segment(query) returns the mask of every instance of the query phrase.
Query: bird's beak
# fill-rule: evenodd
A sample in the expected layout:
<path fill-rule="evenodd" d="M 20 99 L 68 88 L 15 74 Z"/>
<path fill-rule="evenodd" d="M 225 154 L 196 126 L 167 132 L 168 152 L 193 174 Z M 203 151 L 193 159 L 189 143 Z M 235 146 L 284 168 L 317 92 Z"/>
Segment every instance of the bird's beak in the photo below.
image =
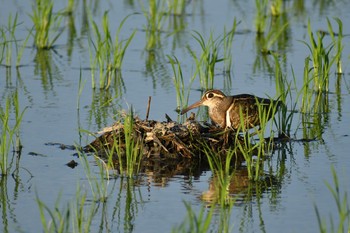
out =
<path fill-rule="evenodd" d="M 189 106 L 181 111 L 181 115 L 185 114 L 187 112 L 192 109 L 196 108 L 202 105 L 203 101 L 201 100 L 197 102 L 196 102 L 193 104 Z"/>

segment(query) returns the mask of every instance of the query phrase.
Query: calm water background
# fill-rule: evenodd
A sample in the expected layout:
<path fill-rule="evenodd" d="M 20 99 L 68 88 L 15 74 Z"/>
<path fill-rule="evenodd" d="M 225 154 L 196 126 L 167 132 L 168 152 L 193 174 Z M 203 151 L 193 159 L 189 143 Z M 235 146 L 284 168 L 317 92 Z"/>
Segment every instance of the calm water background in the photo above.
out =
<path fill-rule="evenodd" d="M 8 176 L 6 195 L 8 201 L 1 203 L 2 213 L 0 228 L 2 232 L 42 232 L 36 194 L 51 208 L 60 194 L 62 204 L 74 199 L 77 183 L 89 190 L 82 165 L 72 169 L 64 165 L 72 159 L 78 160 L 72 156 L 74 152 L 44 145 L 50 141 L 71 145 L 75 143 L 85 145 L 93 138 L 79 132 L 79 128 L 95 132 L 113 123 L 117 109 L 127 109 L 131 104 L 139 116 L 144 119 L 148 96 L 152 96 L 150 119 L 162 121 L 166 112 L 172 119 L 179 119 L 176 111 L 176 94 L 172 79 L 173 74 L 166 55 L 175 55 L 182 64 L 186 84 L 194 71 L 195 63 L 189 54 L 186 45 L 199 53 L 199 46 L 191 35 L 194 29 L 207 38 L 211 32 L 215 38 L 222 35 L 225 26 L 230 29 L 235 17 L 239 23 L 233 44 L 233 67 L 229 78 L 223 72 L 222 64 L 217 65 L 214 86 L 231 94 L 252 93 L 261 96 L 275 96 L 274 72 L 263 65 L 255 67 L 255 62 L 264 60 L 257 47 L 254 24 L 255 10 L 254 1 L 191 1 L 186 8 L 187 15 L 183 19 L 186 28 L 175 34 L 166 34 L 173 30 L 169 20 L 165 22 L 164 31 L 161 35 L 161 48 L 152 53 L 145 50 L 146 38 L 144 29 L 147 23 L 138 1 L 106 1 L 86 3 L 95 21 L 100 24 L 103 13 L 108 10 L 112 30 L 115 32 L 121 20 L 128 14 L 139 13 L 131 16 L 123 27 L 122 34 L 125 38 L 136 29 L 136 34 L 127 50 L 122 69 L 124 88 L 121 93 L 112 88 L 108 91 L 92 90 L 88 40 L 88 26 L 84 20 L 83 1 L 77 1 L 76 9 L 71 19 L 75 26 L 76 36 L 71 40 L 69 36 L 70 31 L 66 28 L 57 42 L 54 51 L 48 51 L 45 65 L 36 58 L 37 54 L 30 39 L 21 61 L 20 69 L 0 67 L 0 104 L 4 106 L 4 98 L 15 90 L 18 91 L 21 108 L 27 107 L 21 127 L 21 139 L 23 146 L 19 184 Z M 343 66 L 345 73 L 342 79 L 340 93 L 335 92 L 335 76 L 331 74 L 329 101 L 330 105 L 329 121 L 324 125 L 322 140 L 306 143 L 293 142 L 284 157 L 278 153 L 272 155 L 269 162 L 277 168 L 281 158 L 285 159 L 285 173 L 277 194 L 265 191 L 259 201 L 255 199 L 234 205 L 231 220 L 234 232 L 318 232 L 318 226 L 314 209 L 316 204 L 325 220 L 331 215 L 337 219 L 336 205 L 324 182 L 332 183 L 331 166 L 335 166 L 342 191 L 349 191 L 350 108 L 349 81 L 349 37 L 344 37 Z M 100 207 L 101 219 L 95 218 L 93 224 L 94 231 L 98 230 L 101 221 L 108 221 L 111 232 L 168 232 L 185 218 L 186 211 L 183 201 L 188 201 L 197 212 L 203 204 L 199 196 L 209 188 L 210 172 L 204 172 L 199 178 L 180 175 L 165 179 L 162 183 L 154 181 L 151 177 L 144 176 L 140 185 L 134 188 L 133 215 L 131 222 L 124 221 L 126 191 L 118 189 L 125 182 L 121 179 L 110 181 L 110 189 L 116 188 L 107 203 L 105 213 Z M 309 18 L 313 30 L 327 30 L 327 16 L 337 29 L 332 17 L 339 17 L 344 24 L 344 35 L 350 35 L 350 29 L 347 24 L 350 20 L 348 1 L 286 1 L 286 8 L 289 23 L 287 43 L 280 49 L 287 57 L 282 67 L 289 80 L 293 79 L 292 68 L 296 78 L 296 90 L 302 86 L 304 60 L 310 53 L 301 41 L 308 41 L 306 24 Z M 20 24 L 16 31 L 16 38 L 23 41 L 32 25 L 29 15 L 32 11 L 32 1 L 1 1 L 0 11 L 0 25 L 7 25 L 8 15 L 18 14 Z M 297 113 L 292 127 L 296 138 L 302 138 L 301 119 Z M 193 90 L 190 94 L 190 104 L 200 98 L 200 92 L 196 91 L 200 86 L 197 78 L 192 86 Z M 66 7 L 66 2 L 55 2 L 54 12 Z M 82 95 L 78 96 L 80 73 L 84 85 Z M 122 216 L 112 218 L 114 210 L 120 210 Z M 303 2 L 303 11 L 295 6 L 298 2 Z M 62 27 L 69 23 L 68 17 L 62 20 Z M 110 105 L 105 105 L 106 100 L 111 100 Z M 104 212 L 106 220 L 101 220 Z M 274 64 L 271 56 L 270 63 Z"/>

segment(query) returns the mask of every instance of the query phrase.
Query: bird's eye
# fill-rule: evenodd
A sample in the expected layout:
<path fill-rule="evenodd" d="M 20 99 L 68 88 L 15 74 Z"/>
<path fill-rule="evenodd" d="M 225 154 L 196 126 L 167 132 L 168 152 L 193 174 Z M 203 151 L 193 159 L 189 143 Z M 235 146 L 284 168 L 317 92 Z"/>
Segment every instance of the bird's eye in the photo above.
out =
<path fill-rule="evenodd" d="M 208 93 L 207 96 L 208 100 L 209 99 L 214 97 L 214 94 L 212 93 Z"/>

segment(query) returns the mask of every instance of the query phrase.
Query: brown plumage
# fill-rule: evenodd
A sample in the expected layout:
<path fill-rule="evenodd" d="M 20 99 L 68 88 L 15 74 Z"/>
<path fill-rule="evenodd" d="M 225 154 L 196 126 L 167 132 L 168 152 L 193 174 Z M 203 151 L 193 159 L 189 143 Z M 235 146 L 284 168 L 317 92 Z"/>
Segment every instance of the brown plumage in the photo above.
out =
<path fill-rule="evenodd" d="M 236 95 L 232 96 L 227 96 L 219 90 L 209 90 L 204 93 L 201 99 L 197 102 L 189 106 L 181 111 L 181 114 L 184 114 L 190 110 L 197 107 L 202 106 L 208 106 L 209 110 L 209 115 L 213 122 L 214 122 L 223 128 L 232 128 L 236 130 L 241 127 L 240 112 L 240 108 L 243 118 L 244 124 L 246 129 L 252 128 L 260 125 L 259 112 L 259 108 L 257 102 L 261 106 L 263 111 L 267 113 L 267 121 L 273 116 L 276 111 L 274 111 L 274 107 L 278 107 L 282 105 L 281 101 L 257 97 L 253 95 L 245 94 Z"/>

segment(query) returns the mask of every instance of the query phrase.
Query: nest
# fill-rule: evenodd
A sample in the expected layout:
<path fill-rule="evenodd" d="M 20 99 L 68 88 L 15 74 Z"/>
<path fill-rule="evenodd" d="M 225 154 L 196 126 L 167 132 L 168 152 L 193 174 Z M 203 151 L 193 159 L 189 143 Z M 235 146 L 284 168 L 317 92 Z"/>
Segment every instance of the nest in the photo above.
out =
<path fill-rule="evenodd" d="M 231 135 L 233 131 L 223 133 L 223 129 L 214 125 L 202 124 L 195 120 L 195 116 L 193 112 L 190 117 L 182 124 L 172 120 L 166 115 L 166 121 L 161 122 L 153 120 L 142 120 L 138 117 L 133 117 L 132 132 L 132 138 L 142 154 L 144 158 L 201 158 L 205 148 L 215 152 L 219 152 L 231 147 L 236 143 L 232 142 L 235 137 Z M 99 132 L 99 137 L 83 148 L 87 152 L 96 152 L 103 157 L 103 154 L 111 150 L 117 142 L 118 152 L 124 154 L 125 152 L 125 135 L 124 126 L 126 114 L 125 113 L 121 120 L 116 122 L 112 126 L 105 128 Z"/>

